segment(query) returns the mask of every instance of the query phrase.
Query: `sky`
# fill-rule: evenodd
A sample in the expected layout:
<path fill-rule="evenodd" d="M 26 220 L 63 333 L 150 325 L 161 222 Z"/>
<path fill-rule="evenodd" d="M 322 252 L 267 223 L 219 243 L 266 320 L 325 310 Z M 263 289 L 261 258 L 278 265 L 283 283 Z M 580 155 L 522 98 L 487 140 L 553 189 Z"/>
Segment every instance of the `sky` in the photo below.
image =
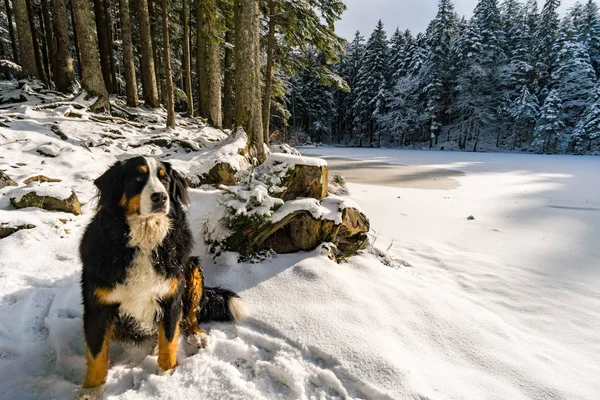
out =
<path fill-rule="evenodd" d="M 338 34 L 348 39 L 352 39 L 356 30 L 360 30 L 365 38 L 369 37 L 379 19 L 383 21 L 388 37 L 398 26 L 401 30 L 410 29 L 415 33 L 424 31 L 429 23 L 436 15 L 438 0 L 345 0 L 348 9 L 337 26 Z M 454 0 L 455 9 L 459 14 L 470 16 L 478 0 Z M 569 8 L 578 0 L 562 0 L 561 12 Z M 538 0 L 539 8 L 543 6 L 544 0 Z"/>

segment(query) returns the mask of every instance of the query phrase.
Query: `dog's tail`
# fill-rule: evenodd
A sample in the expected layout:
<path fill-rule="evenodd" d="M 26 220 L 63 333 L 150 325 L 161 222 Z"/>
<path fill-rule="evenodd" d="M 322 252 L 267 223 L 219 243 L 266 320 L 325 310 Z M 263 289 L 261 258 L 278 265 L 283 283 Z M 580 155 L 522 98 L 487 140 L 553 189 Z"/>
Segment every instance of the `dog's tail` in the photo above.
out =
<path fill-rule="evenodd" d="M 248 315 L 246 307 L 243 301 L 237 294 L 230 290 L 217 287 L 213 288 L 209 287 L 205 287 L 198 311 L 198 322 L 218 321 L 222 322 L 233 321 L 239 321 L 245 319 Z"/>

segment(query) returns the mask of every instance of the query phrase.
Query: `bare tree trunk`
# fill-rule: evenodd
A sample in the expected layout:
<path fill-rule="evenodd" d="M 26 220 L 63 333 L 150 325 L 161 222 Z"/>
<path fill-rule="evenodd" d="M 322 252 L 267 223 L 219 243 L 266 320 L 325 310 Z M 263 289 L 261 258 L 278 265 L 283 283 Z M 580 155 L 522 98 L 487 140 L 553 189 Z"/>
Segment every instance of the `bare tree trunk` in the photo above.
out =
<path fill-rule="evenodd" d="M 156 74 L 153 55 L 150 20 L 149 19 L 148 0 L 136 0 L 138 16 L 140 41 L 140 48 L 141 58 L 140 62 L 142 78 L 143 97 L 146 105 L 154 108 L 159 106 L 157 83 L 156 80 Z"/>
<path fill-rule="evenodd" d="M 198 115 L 204 118 L 208 118 L 208 80 L 206 64 L 207 60 L 206 37 L 204 33 L 205 29 L 205 18 L 204 13 L 203 0 L 195 0 L 197 25 L 196 30 L 196 66 L 197 74 L 198 96 Z"/>
<path fill-rule="evenodd" d="M 168 4 L 167 0 L 162 0 L 162 24 L 163 36 L 164 58 L 164 63 L 166 86 L 167 108 L 167 120 L 166 124 L 168 128 L 175 129 L 174 94 L 172 75 L 170 61 L 170 42 L 169 37 L 168 14 Z"/>
<path fill-rule="evenodd" d="M 106 21 L 105 0 L 93 0 L 94 7 L 94 11 L 99 49 L 100 59 L 103 78 L 108 92 L 112 94 L 112 78 L 110 65 L 109 46 L 106 28 Z"/>
<path fill-rule="evenodd" d="M 53 16 L 52 20 L 53 24 L 54 35 L 56 39 L 56 71 L 54 80 L 57 90 L 64 93 L 70 92 L 75 79 L 73 66 L 73 62 L 71 54 L 71 46 L 69 36 L 69 24 L 67 14 L 67 0 L 51 0 L 51 4 Z"/>
<path fill-rule="evenodd" d="M 120 18 L 123 47 L 123 60 L 126 84 L 126 91 L 127 105 L 137 107 L 139 104 L 137 89 L 137 83 L 134 59 L 133 45 L 131 25 L 131 21 L 129 4 L 129 0 L 120 0 Z"/>
<path fill-rule="evenodd" d="M 221 68 L 220 45 L 220 34 L 218 28 L 218 13 L 216 1 L 212 0 L 204 0 L 205 11 L 206 35 L 206 59 L 208 83 L 208 121 L 210 125 L 217 128 L 221 128 L 222 124 L 221 101 Z"/>
<path fill-rule="evenodd" d="M 50 15 L 48 4 L 48 0 L 41 0 L 41 8 L 43 19 L 43 29 L 45 40 L 47 46 L 48 58 L 48 66 L 46 70 L 49 78 L 50 83 L 54 79 L 56 79 L 57 71 L 57 54 L 56 43 L 53 31 L 52 22 Z"/>
<path fill-rule="evenodd" d="M 21 63 L 23 75 L 29 77 L 38 77 L 38 70 L 37 72 L 32 36 L 27 9 L 26 0 L 13 0 L 13 7 L 17 29 Z"/>
<path fill-rule="evenodd" d="M 79 44 L 79 48 L 83 56 L 80 60 L 81 64 L 81 83 L 83 88 L 92 96 L 98 96 L 97 102 L 90 108 L 94 111 L 109 110 L 109 102 L 108 93 L 102 76 L 102 72 L 100 64 L 97 41 L 94 30 L 94 25 L 88 0 L 71 0 L 74 20 L 74 24 Z"/>
<path fill-rule="evenodd" d="M 113 25 L 111 13 L 112 6 L 110 0 L 105 0 L 104 3 L 105 18 L 106 28 L 107 44 L 110 68 L 112 86 L 111 89 L 112 93 L 120 94 L 120 90 L 119 85 L 117 78 L 117 69 L 115 61 L 113 46 Z"/>
<path fill-rule="evenodd" d="M 183 21 L 183 66 L 185 78 L 184 89 L 187 96 L 187 115 L 193 117 L 194 115 L 194 107 L 192 85 L 191 67 L 190 48 L 190 35 L 189 31 L 190 13 L 190 0 L 183 0 L 183 13 L 182 17 Z"/>
<path fill-rule="evenodd" d="M 225 37 L 226 46 L 225 46 L 224 69 L 224 82 L 223 89 L 224 93 L 223 102 L 223 123 L 224 127 L 230 129 L 233 127 L 234 111 L 234 89 L 235 81 L 234 76 L 235 72 L 234 67 L 234 56 L 233 45 L 234 39 L 233 18 L 228 17 L 227 24 L 227 31 Z"/>
<path fill-rule="evenodd" d="M 77 34 L 77 30 L 75 28 L 75 20 L 72 3 L 72 0 L 65 0 L 67 1 L 67 5 L 69 9 L 72 23 L 73 40 L 75 48 L 75 53 L 77 61 L 77 66 L 80 78 L 82 75 L 81 53 L 79 47 L 79 42 Z"/>
<path fill-rule="evenodd" d="M 13 62 L 19 64 L 19 56 L 16 37 L 13 24 L 13 17 L 12 19 L 13 14 L 11 6 L 9 0 L 4 0 L 8 23 L 9 35 L 11 43 L 11 47 L 13 56 Z"/>
<path fill-rule="evenodd" d="M 275 36 L 276 20 L 276 8 L 274 0 L 269 0 L 269 26 L 267 42 L 267 59 L 265 79 L 265 85 L 262 114 L 262 120 L 264 132 L 264 140 L 267 145 L 269 144 L 270 128 L 270 120 L 272 84 L 273 78 L 274 56 L 276 40 Z"/>
<path fill-rule="evenodd" d="M 45 71 L 43 59 L 38 34 L 35 23 L 35 13 L 32 4 L 31 0 L 26 0 L 26 4 L 30 27 L 33 46 L 35 60 L 37 72 L 38 72 L 37 76 L 48 88 L 49 84 L 48 77 Z"/>
<path fill-rule="evenodd" d="M 250 140 L 249 144 L 251 155 L 256 156 L 261 163 L 265 158 L 263 135 L 261 104 L 261 89 L 260 50 L 259 36 L 260 32 L 259 7 L 259 0 L 235 0 L 234 5 L 235 25 L 236 29 L 235 33 L 236 95 L 236 125 L 242 127 L 248 135 Z"/>
<path fill-rule="evenodd" d="M 162 16 L 158 15 L 157 8 L 157 0 L 148 0 L 148 5 L 150 24 L 150 29 L 152 40 L 152 48 L 157 86 L 157 90 L 159 103 L 164 103 L 166 99 L 165 96 L 165 82 L 161 74 L 163 70 L 161 63 L 161 55 L 159 50 L 161 42 L 161 34 L 162 30 L 161 23 Z"/>

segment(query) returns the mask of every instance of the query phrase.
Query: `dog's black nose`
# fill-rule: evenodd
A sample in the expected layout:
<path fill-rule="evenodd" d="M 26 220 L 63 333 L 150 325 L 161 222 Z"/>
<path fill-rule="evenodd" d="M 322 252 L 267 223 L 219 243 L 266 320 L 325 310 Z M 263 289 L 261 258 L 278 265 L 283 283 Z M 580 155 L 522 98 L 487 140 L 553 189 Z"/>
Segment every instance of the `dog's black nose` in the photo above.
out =
<path fill-rule="evenodd" d="M 154 205 L 157 206 L 161 206 L 165 204 L 168 198 L 167 194 L 163 192 L 156 192 L 158 193 L 153 193 L 151 196 L 151 200 Z"/>

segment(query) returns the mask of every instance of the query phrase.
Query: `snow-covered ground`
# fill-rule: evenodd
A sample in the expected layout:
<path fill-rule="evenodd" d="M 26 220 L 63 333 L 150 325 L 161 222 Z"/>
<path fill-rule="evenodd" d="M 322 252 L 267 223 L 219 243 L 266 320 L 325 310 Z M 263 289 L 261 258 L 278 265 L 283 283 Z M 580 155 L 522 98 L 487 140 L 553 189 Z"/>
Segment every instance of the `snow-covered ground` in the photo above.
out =
<path fill-rule="evenodd" d="M 251 318 L 237 325 L 210 324 L 212 344 L 196 353 L 182 342 L 178 368 L 172 376 L 156 376 L 156 357 L 148 356 L 140 349 L 113 345 L 105 398 L 217 399 L 328 399 L 351 398 L 378 399 L 596 399 L 600 390 L 600 158 L 387 150 L 308 148 L 302 154 L 396 164 L 400 175 L 410 165 L 412 177 L 400 185 L 383 184 L 380 172 L 372 174 L 371 185 L 348 183 L 352 197 L 372 220 L 372 248 L 340 265 L 331 261 L 319 251 L 274 257 L 259 263 L 239 263 L 235 254 L 225 254 L 214 261 L 201 240 L 201 226 L 218 203 L 219 191 L 206 187 L 192 190 L 191 220 L 208 285 L 222 285 L 240 292 L 251 310 Z M 139 154 L 151 154 L 179 162 L 180 167 L 195 172 L 197 158 L 214 156 L 209 145 L 220 136 L 191 125 L 177 129 L 179 139 L 205 142 L 199 152 L 186 153 L 176 146 L 168 150 L 151 144 L 137 147 L 142 137 L 163 132 L 158 128 L 120 128 L 123 138 L 103 138 L 97 147 L 81 146 L 103 134 L 110 135 L 108 126 L 82 118 L 64 118 L 64 111 L 36 111 L 27 103 L 0 111 L 0 139 L 0 168 L 21 185 L 25 178 L 40 174 L 64 180 L 58 185 L 74 189 L 83 204 L 81 216 L 31 209 L 13 210 L 8 199 L 13 187 L 0 188 L 0 223 L 37 225 L 0 240 L 0 399 L 66 399 L 74 396 L 83 377 L 85 366 L 79 285 L 78 240 L 94 209 L 92 181 L 113 161 Z M 42 123 L 58 122 L 70 139 L 63 142 Z M 49 145 L 57 147 L 57 158 L 42 157 L 35 149 Z M 420 189 L 422 181 L 444 180 Z"/>

